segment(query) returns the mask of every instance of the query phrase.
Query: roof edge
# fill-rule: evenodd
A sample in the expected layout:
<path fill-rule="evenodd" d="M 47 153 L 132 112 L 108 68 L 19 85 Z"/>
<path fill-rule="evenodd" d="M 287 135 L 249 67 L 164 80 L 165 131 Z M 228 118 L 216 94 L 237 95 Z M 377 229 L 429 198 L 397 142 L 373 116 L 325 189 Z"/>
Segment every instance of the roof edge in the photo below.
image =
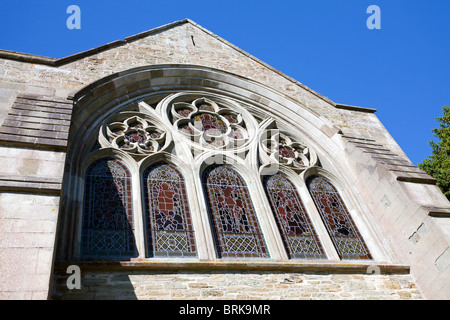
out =
<path fill-rule="evenodd" d="M 335 107 L 339 109 L 343 109 L 347 110 L 363 112 L 369 113 L 373 113 L 377 112 L 377 109 L 371 108 L 362 107 L 358 106 L 354 106 L 345 104 L 335 104 Z"/>
<path fill-rule="evenodd" d="M 352 109 L 355 111 L 372 112 L 377 111 L 372 109 L 357 107 L 349 108 L 349 105 L 338 104 L 289 76 L 234 45 L 188 18 L 183 19 L 130 36 L 122 40 L 118 40 L 84 51 L 61 58 L 54 58 L 29 54 L 6 50 L 0 50 L 0 58 L 22 62 L 38 64 L 54 67 L 58 67 L 75 61 L 104 51 L 116 47 L 124 45 L 128 43 L 171 28 L 188 23 L 193 25 L 219 41 L 229 46 L 236 51 L 260 64 L 310 93 L 336 108 L 347 109 Z"/>
<path fill-rule="evenodd" d="M 218 40 L 229 46 L 240 53 L 249 58 L 262 65 L 281 76 L 293 83 L 301 87 L 301 88 L 314 95 L 335 107 L 336 107 L 336 103 L 324 96 L 315 91 L 303 84 L 293 78 L 278 70 L 268 64 L 236 46 L 224 39 L 201 26 L 193 21 L 189 19 L 185 19 L 187 21 L 208 34 Z"/>
<path fill-rule="evenodd" d="M 0 49 L 0 58 L 22 62 L 39 64 L 56 67 L 96 54 L 114 47 L 120 46 L 132 41 L 143 38 L 149 35 L 157 33 L 186 23 L 195 23 L 188 19 L 185 19 L 177 21 L 165 25 L 148 30 L 126 38 L 122 40 L 117 40 L 100 46 L 77 53 L 61 58 L 54 58 L 23 53 L 19 52 Z"/>
<path fill-rule="evenodd" d="M 58 59 L 48 57 L 40 56 L 12 51 L 0 49 L 0 58 L 9 60 L 13 60 L 21 62 L 33 63 L 53 66 Z"/>

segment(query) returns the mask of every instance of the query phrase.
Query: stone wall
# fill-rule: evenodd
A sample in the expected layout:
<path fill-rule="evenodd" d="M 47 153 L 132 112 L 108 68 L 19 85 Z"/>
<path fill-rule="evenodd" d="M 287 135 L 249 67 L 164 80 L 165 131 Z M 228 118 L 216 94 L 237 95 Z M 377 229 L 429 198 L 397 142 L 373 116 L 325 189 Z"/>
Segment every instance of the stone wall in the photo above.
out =
<path fill-rule="evenodd" d="M 355 298 L 356 291 L 350 289 L 343 279 L 357 283 L 371 283 L 367 295 L 378 293 L 381 297 L 418 298 L 417 289 L 408 287 L 413 278 L 419 278 L 429 297 L 448 298 L 448 291 L 442 290 L 449 277 L 448 238 L 450 205 L 427 177 L 417 179 L 417 172 L 403 152 L 373 113 L 336 104 L 323 97 L 190 21 L 183 21 L 73 56 L 61 59 L 46 58 L 0 51 L 0 126 L 14 113 L 14 103 L 18 96 L 33 95 L 41 97 L 42 101 L 58 101 L 66 105 L 67 98 L 93 82 L 109 75 L 136 67 L 160 64 L 193 64 L 220 69 L 260 83 L 287 97 L 319 119 L 325 119 L 335 125 L 343 135 L 334 135 L 333 142 L 342 147 L 343 157 L 355 159 L 353 176 L 359 176 L 353 182 L 359 186 L 368 186 L 360 191 L 370 199 L 367 204 L 385 234 L 385 244 L 393 247 L 400 262 L 410 264 L 413 276 L 363 276 L 313 275 L 297 275 L 303 282 L 282 283 L 287 275 L 275 274 L 267 277 L 260 274 L 250 274 L 250 278 L 261 284 L 272 279 L 273 296 L 281 298 L 282 292 L 299 293 L 299 288 L 314 290 L 308 298 L 316 298 L 326 289 L 314 288 L 313 281 L 337 281 L 341 291 L 329 292 L 329 297 L 340 295 Z M 54 245 L 59 213 L 60 197 L 65 158 L 64 147 L 52 148 L 52 144 L 16 143 L 5 136 L 1 144 L 0 156 L 5 165 L 0 170 L 0 298 L 44 299 L 48 296 L 54 256 Z M 232 281 L 239 274 L 227 274 L 194 275 L 180 282 L 186 294 L 196 291 L 199 298 L 219 288 L 213 284 L 214 275 L 224 277 L 222 282 Z M 99 297 L 96 290 L 106 284 L 110 285 L 116 283 L 112 274 L 85 274 L 85 289 Z M 184 275 L 137 276 L 133 274 L 130 278 L 133 287 L 135 279 L 150 279 L 154 282 Z M 410 168 L 412 179 L 406 174 L 398 175 L 398 163 L 403 168 Z M 222 292 L 223 298 L 238 297 L 240 291 Z M 204 282 L 208 287 L 192 291 L 189 286 Z M 389 163 L 376 160 L 383 157 L 396 165 L 389 171 Z M 164 297 L 169 298 L 175 291 L 169 290 Z M 354 141 L 365 141 L 362 145 L 354 145 Z M 391 283 L 396 289 L 389 289 L 387 283 Z M 39 134 L 29 130 L 25 134 Z M 22 135 L 17 131 L 11 137 Z M 285 284 L 287 288 L 274 288 Z M 324 288 L 332 284 L 324 283 Z"/>
<path fill-rule="evenodd" d="M 320 274 L 296 273 L 269 273 L 265 272 L 253 273 L 244 272 L 228 273 L 221 272 L 205 273 L 163 273 L 153 274 L 138 272 L 127 273 L 119 272 L 104 273 L 98 272 L 87 272 L 82 274 L 80 289 L 68 290 L 66 284 L 68 276 L 62 273 L 58 274 L 55 279 L 55 293 L 52 299 L 103 300 L 110 299 L 169 300 L 173 299 L 180 300 L 211 300 L 215 299 L 226 300 L 284 300 L 291 299 L 300 300 L 335 299 L 346 300 L 356 299 L 360 300 L 417 299 L 423 299 L 410 275 Z"/>
<path fill-rule="evenodd" d="M 9 299 L 48 299 L 52 271 L 55 240 L 55 233 L 59 208 L 59 196 L 6 192 L 0 192 L 0 300 Z"/>
<path fill-rule="evenodd" d="M 58 144 L 65 143 L 54 129 L 55 123 L 59 120 L 38 116 L 45 113 L 40 111 L 24 110 L 36 107 L 32 104 L 23 105 L 25 109 L 16 109 L 7 115 L 3 125 L 0 129 L 0 161 L 2 165 L 0 169 L 0 299 L 48 299 L 53 264 L 55 243 L 60 203 L 60 196 L 65 160 L 65 152 L 54 147 Z M 48 129 L 41 132 L 41 128 Z"/>

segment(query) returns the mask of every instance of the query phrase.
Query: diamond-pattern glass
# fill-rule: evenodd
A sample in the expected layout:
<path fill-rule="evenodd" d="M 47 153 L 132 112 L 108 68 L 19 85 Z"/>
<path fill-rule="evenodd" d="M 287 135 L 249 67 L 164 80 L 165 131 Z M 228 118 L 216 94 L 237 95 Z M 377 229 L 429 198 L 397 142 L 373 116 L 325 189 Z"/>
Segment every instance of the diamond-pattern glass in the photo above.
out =
<path fill-rule="evenodd" d="M 144 173 L 145 189 L 146 220 L 147 234 L 147 253 L 149 257 L 157 256 L 186 257 L 196 256 L 196 249 L 193 229 L 187 197 L 184 178 L 174 165 L 167 163 L 160 162 L 153 165 L 146 169 Z"/>
<path fill-rule="evenodd" d="M 341 259 L 372 259 L 371 255 L 352 218 L 349 213 L 347 208 L 336 188 L 332 185 L 330 181 L 324 177 L 315 175 L 307 179 L 307 186 L 331 238 Z"/>
<path fill-rule="evenodd" d="M 86 172 L 85 179 L 84 204 L 81 253 L 83 257 L 94 257 L 98 258 L 117 257 L 132 257 L 136 256 L 133 220 L 130 172 L 122 162 L 116 159 L 106 158 L 97 161 L 90 165 Z"/>
<path fill-rule="evenodd" d="M 221 258 L 246 257 L 255 257 L 264 258 L 269 257 L 256 215 L 248 191 L 246 184 L 240 175 L 230 167 L 226 165 L 215 165 L 207 168 L 203 174 L 203 184 L 207 199 L 211 221 L 213 226 L 218 253 Z"/>
<path fill-rule="evenodd" d="M 296 189 L 292 182 L 284 175 L 280 173 L 274 175 L 265 177 L 263 182 L 265 191 L 271 205 L 272 211 L 276 218 L 277 224 L 282 236 L 285 246 L 290 258 L 309 259 L 325 259 L 326 257 L 324 250 Z"/>

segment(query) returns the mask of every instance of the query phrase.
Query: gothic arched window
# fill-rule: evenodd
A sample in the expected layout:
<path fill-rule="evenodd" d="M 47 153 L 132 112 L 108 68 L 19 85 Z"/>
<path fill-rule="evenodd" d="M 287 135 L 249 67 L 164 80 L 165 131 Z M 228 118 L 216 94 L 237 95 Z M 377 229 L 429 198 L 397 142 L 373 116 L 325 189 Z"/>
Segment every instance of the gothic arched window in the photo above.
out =
<path fill-rule="evenodd" d="M 77 206 L 76 200 L 68 202 L 78 218 L 65 224 L 73 227 L 77 238 L 68 254 L 87 260 L 101 259 L 148 260 L 155 258 L 189 258 L 201 261 L 213 261 L 218 258 L 231 259 L 257 258 L 275 261 L 293 259 L 318 260 L 373 259 L 350 214 L 336 188 L 325 178 L 332 174 L 322 168 L 314 148 L 303 142 L 301 132 L 290 131 L 282 121 L 277 122 L 261 110 L 256 120 L 251 105 L 213 93 L 181 92 L 169 95 L 155 104 L 156 99 L 130 103 L 103 119 L 97 135 L 92 135 L 84 161 L 73 168 L 73 176 L 81 178 L 74 183 L 76 194 L 84 194 L 83 206 Z M 349 202 L 350 208 L 358 208 L 357 203 Z M 224 164 L 225 159 L 237 162 Z M 304 183 L 300 177 L 309 177 Z M 256 121 L 264 116 L 263 121 Z"/>
<path fill-rule="evenodd" d="M 264 189 L 268 198 L 285 246 L 288 253 L 291 258 L 316 259 L 325 259 L 326 255 L 316 232 L 306 211 L 294 184 L 283 174 L 279 173 L 271 176 L 265 176 L 263 180 Z"/>
<path fill-rule="evenodd" d="M 203 174 L 203 183 L 208 205 L 209 213 L 213 226 L 218 253 L 221 258 L 240 257 L 269 257 L 256 215 L 250 197 L 247 186 L 242 178 L 237 172 L 227 165 L 215 165 L 207 168 Z"/>
<path fill-rule="evenodd" d="M 371 255 L 352 218 L 338 191 L 329 180 L 321 176 L 315 175 L 308 178 L 306 182 L 310 193 L 325 225 L 336 249 L 341 259 L 372 259 Z"/>
<path fill-rule="evenodd" d="M 147 252 L 149 257 L 156 256 L 196 256 L 196 251 L 194 234 L 186 192 L 185 182 L 183 176 L 172 164 L 159 162 L 146 169 L 144 173 L 145 210 L 145 215 L 147 238 Z"/>
<path fill-rule="evenodd" d="M 85 257 L 136 257 L 135 239 L 134 235 L 132 201 L 131 178 L 130 172 L 125 165 L 121 161 L 110 158 L 103 158 L 91 164 L 88 168 L 85 175 L 84 205 L 83 210 L 81 255 Z"/>

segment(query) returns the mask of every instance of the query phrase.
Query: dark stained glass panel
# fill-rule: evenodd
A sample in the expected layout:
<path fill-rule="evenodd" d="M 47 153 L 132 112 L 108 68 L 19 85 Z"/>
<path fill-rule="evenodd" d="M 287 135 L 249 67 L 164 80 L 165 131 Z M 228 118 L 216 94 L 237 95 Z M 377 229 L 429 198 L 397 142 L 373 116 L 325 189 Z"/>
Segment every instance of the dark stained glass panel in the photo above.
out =
<path fill-rule="evenodd" d="M 326 255 L 315 230 L 311 222 L 298 193 L 295 187 L 289 179 L 282 174 L 277 174 L 270 176 L 264 176 L 263 184 L 273 212 L 276 218 L 277 224 L 290 258 L 311 259 L 325 259 Z"/>
<path fill-rule="evenodd" d="M 84 257 L 136 257 L 132 205 L 131 182 L 130 172 L 122 162 L 115 159 L 108 158 L 99 160 L 90 165 L 86 172 L 85 178 L 84 207 L 82 226 L 82 236 L 81 255 Z"/>
<path fill-rule="evenodd" d="M 185 182 L 182 174 L 178 171 L 174 165 L 160 162 L 149 167 L 144 171 L 146 215 L 147 239 L 147 252 L 149 257 L 158 256 L 179 257 L 196 256 L 196 251 L 194 234 L 186 192 Z"/>
<path fill-rule="evenodd" d="M 328 232 L 341 259 L 372 259 L 371 255 L 352 218 L 349 213 L 347 208 L 337 190 L 327 178 L 315 175 L 307 179 L 307 185 L 311 195 L 326 227 Z"/>
<path fill-rule="evenodd" d="M 227 165 L 216 165 L 208 167 L 204 172 L 202 179 L 207 199 L 209 211 L 219 255 L 222 258 L 245 257 L 255 257 L 264 258 L 269 257 L 265 244 L 250 197 L 246 184 L 240 175 Z"/>

